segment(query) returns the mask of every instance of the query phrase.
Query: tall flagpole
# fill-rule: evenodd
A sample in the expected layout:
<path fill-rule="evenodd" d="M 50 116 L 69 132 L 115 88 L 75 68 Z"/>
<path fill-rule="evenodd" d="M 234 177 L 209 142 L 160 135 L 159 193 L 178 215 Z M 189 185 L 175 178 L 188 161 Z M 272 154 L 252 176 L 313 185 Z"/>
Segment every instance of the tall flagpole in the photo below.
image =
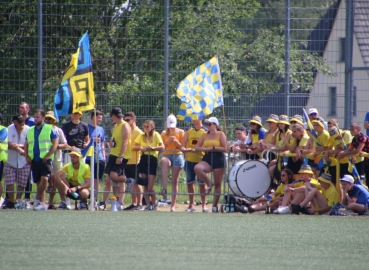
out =
<path fill-rule="evenodd" d="M 94 138 L 91 138 L 93 141 L 91 146 L 93 147 L 93 153 L 90 160 L 91 172 L 91 184 L 90 203 L 90 210 L 93 211 L 95 210 L 95 184 L 94 169 L 94 165 L 95 147 L 95 142 Z M 95 140 L 97 137 L 97 132 L 96 114 L 96 109 L 94 108 L 95 134 Z M 98 150 L 98 147 L 97 148 Z"/>

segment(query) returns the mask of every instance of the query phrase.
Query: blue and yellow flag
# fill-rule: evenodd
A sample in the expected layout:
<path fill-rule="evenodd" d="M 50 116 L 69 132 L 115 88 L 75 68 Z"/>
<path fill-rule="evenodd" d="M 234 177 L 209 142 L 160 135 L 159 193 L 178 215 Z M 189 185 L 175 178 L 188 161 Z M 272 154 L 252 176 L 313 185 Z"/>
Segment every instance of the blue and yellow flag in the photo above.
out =
<path fill-rule="evenodd" d="M 179 84 L 177 88 L 177 96 L 182 102 L 177 117 L 179 120 L 190 121 L 202 118 L 212 113 L 214 109 L 223 105 L 222 81 L 221 80 L 220 70 L 217 57 L 214 57 L 198 67 L 182 81 Z"/>
<path fill-rule="evenodd" d="M 56 92 L 54 100 L 54 111 L 57 122 L 59 116 L 65 116 L 74 112 L 90 110 L 94 108 L 95 106 L 94 83 L 92 69 L 92 63 L 90 50 L 89 37 L 87 31 L 79 42 L 77 52 L 72 55 L 70 64 Z"/>

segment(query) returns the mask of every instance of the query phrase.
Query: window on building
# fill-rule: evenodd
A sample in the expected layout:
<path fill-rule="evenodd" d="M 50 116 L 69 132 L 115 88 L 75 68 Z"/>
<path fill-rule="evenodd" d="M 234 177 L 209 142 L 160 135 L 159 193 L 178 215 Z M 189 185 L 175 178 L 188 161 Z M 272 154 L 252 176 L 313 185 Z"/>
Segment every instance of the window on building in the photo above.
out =
<path fill-rule="evenodd" d="M 329 87 L 330 103 L 330 116 L 334 116 L 336 115 L 337 99 L 337 91 L 336 87 Z"/>
<path fill-rule="evenodd" d="M 339 57 L 338 61 L 343 62 L 345 61 L 345 53 L 346 49 L 345 51 L 346 43 L 345 45 L 346 39 L 344 38 L 339 38 L 339 47 L 340 45 L 339 52 Z"/>

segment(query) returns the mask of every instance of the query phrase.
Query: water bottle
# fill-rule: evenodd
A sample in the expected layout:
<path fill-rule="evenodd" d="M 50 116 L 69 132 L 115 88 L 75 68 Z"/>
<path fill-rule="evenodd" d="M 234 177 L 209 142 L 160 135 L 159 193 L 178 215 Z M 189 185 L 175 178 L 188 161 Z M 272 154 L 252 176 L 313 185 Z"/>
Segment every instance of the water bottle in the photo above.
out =
<path fill-rule="evenodd" d="M 368 203 L 366 202 L 364 210 L 364 215 L 368 215 Z"/>
<path fill-rule="evenodd" d="M 77 192 L 73 192 L 75 193 L 72 193 L 72 196 L 76 199 L 78 199 L 79 196 Z"/>
<path fill-rule="evenodd" d="M 230 212 L 233 213 L 234 211 L 234 204 L 232 201 L 230 204 Z"/>
<path fill-rule="evenodd" d="M 230 208 L 229 201 L 230 197 L 228 194 L 226 198 L 225 211 L 226 213 L 230 212 Z"/>
<path fill-rule="evenodd" d="M 272 197 L 270 195 L 266 194 L 265 197 L 267 199 L 267 203 L 266 207 L 265 214 L 270 214 L 271 212 L 270 205 L 270 201 L 271 203 Z"/>

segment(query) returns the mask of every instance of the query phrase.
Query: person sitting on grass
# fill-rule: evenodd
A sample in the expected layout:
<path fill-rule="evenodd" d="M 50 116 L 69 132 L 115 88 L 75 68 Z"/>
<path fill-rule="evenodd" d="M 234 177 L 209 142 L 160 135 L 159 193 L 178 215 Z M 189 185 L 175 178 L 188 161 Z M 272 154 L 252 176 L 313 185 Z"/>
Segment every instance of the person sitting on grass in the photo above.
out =
<path fill-rule="evenodd" d="M 306 213 L 312 215 L 317 213 L 321 214 L 325 214 L 331 210 L 333 205 L 340 201 L 339 194 L 336 189 L 334 185 L 332 184 L 331 175 L 327 174 L 328 173 L 323 173 L 318 179 L 321 185 L 322 189 L 322 194 L 317 188 L 313 188 L 309 185 L 306 185 L 305 194 L 305 199 L 299 204 L 291 204 L 292 213 L 296 214 L 300 214 L 300 212 Z M 311 206 L 308 206 L 310 202 Z"/>
<path fill-rule="evenodd" d="M 345 205 L 348 210 L 351 210 L 361 215 L 365 214 L 367 212 L 367 208 L 369 204 L 369 193 L 362 185 L 354 184 L 354 178 L 350 175 L 345 175 L 340 179 L 341 181 L 342 188 L 344 192 L 344 195 L 342 199 L 342 204 Z"/>
<path fill-rule="evenodd" d="M 309 188 L 314 187 L 321 191 L 321 187 L 319 183 L 316 179 L 312 178 L 313 172 L 309 165 L 302 165 L 300 171 L 298 172 L 301 180 L 298 180 L 286 186 L 284 190 L 285 193 L 283 198 L 282 205 L 272 213 L 277 214 L 290 214 L 293 208 L 289 205 L 290 201 L 293 204 L 300 204 L 304 200 L 305 196 L 305 188 L 311 189 Z"/>
<path fill-rule="evenodd" d="M 270 203 L 270 210 L 274 210 L 278 208 L 282 203 L 283 198 L 284 194 L 284 188 L 285 186 L 294 182 L 293 175 L 292 171 L 288 169 L 283 169 L 281 173 L 281 184 L 279 185 L 274 193 L 270 195 L 272 199 Z M 238 205 L 235 205 L 235 206 L 239 212 L 244 213 L 252 213 L 256 211 L 261 211 L 266 210 L 267 204 L 267 200 L 266 196 L 262 196 L 262 197 L 256 200 L 250 207 L 246 208 L 242 206 Z"/>
<path fill-rule="evenodd" d="M 59 194 L 62 201 L 57 209 L 60 210 L 71 210 L 70 204 L 66 198 L 76 200 L 80 200 L 80 210 L 88 210 L 87 201 L 90 195 L 91 174 L 89 165 L 88 165 L 81 161 L 82 157 L 81 153 L 76 149 L 69 153 L 71 163 L 66 164 L 61 170 L 56 173 L 55 178 L 55 183 L 58 189 Z"/>

